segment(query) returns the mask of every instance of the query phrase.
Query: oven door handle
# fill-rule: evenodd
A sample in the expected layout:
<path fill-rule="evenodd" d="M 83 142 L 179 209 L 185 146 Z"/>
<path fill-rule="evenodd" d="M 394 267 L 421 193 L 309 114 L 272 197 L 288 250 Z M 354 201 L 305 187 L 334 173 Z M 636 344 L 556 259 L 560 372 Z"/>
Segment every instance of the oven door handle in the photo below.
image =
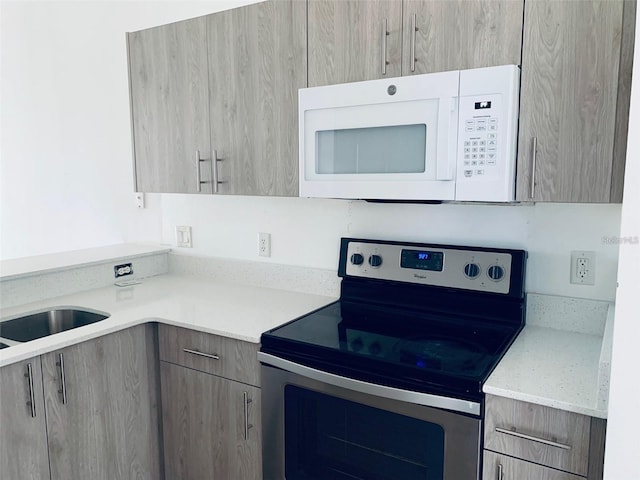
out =
<path fill-rule="evenodd" d="M 287 371 L 320 382 L 358 392 L 399 401 L 476 415 L 480 415 L 480 403 L 466 400 L 407 390 L 371 383 L 319 370 L 266 353 L 258 352 L 258 359 L 261 363 Z"/>

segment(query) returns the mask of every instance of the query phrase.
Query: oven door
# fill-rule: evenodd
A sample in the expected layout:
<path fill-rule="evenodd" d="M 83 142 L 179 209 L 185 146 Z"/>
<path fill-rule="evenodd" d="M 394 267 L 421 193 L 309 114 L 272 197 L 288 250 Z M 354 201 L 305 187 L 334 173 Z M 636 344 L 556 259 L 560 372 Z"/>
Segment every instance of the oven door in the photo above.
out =
<path fill-rule="evenodd" d="M 481 419 L 399 400 L 386 398 L 349 388 L 347 378 L 343 388 L 320 381 L 314 373 L 306 376 L 303 372 L 309 367 L 295 368 L 296 373 L 262 363 L 261 368 L 262 384 L 263 454 L 263 474 L 265 480 L 357 480 L 477 480 L 480 472 Z"/>
<path fill-rule="evenodd" d="M 387 199 L 451 200 L 455 198 L 455 183 L 458 117 L 458 93 L 459 71 L 395 78 L 303 89 L 299 90 L 300 154 L 300 196 L 309 197 Z"/>

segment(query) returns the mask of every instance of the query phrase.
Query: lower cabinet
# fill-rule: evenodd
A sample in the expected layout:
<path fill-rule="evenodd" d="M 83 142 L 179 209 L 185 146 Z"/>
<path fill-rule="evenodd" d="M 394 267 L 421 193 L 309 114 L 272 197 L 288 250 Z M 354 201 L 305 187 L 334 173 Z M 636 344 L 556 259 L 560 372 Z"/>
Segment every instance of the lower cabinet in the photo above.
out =
<path fill-rule="evenodd" d="M 484 450 L 484 459 L 483 480 L 584 480 L 584 477 L 546 467 L 518 459 Z"/>
<path fill-rule="evenodd" d="M 262 480 L 261 416 L 259 364 L 257 358 L 257 344 L 161 324 L 158 328 L 165 470 L 166 480 L 199 480 L 203 479 L 224 480 Z"/>
<path fill-rule="evenodd" d="M 0 408 L 2 462 L 0 468 L 3 479 L 99 480 L 158 479 L 162 476 L 159 440 L 159 417 L 156 388 L 157 370 L 156 350 L 152 325 L 143 325 L 75 345 L 0 369 L 0 394 L 2 401 Z"/>
<path fill-rule="evenodd" d="M 161 380 L 165 466 L 166 478 L 186 480 L 215 479 L 225 480 L 229 479 L 257 480 L 262 478 L 261 472 L 262 466 L 260 430 L 260 389 L 235 381 L 161 361 Z"/>
<path fill-rule="evenodd" d="M 0 479 L 50 480 L 47 440 L 40 357 L 0 368 Z"/>
<path fill-rule="evenodd" d="M 605 426 L 605 420 L 539 405 L 491 395 L 487 395 L 485 407 L 484 447 L 483 480 L 601 480 L 603 475 Z"/>

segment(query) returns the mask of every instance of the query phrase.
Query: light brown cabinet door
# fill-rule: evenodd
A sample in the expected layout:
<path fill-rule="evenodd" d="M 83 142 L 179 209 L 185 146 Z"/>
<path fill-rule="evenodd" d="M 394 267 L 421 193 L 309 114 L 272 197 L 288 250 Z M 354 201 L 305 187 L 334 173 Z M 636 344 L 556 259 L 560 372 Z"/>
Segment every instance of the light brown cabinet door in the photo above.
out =
<path fill-rule="evenodd" d="M 398 0 L 308 0 L 308 49 L 309 79 L 308 83 L 310 87 L 391 77 L 401 76 L 402 20 L 402 2 Z"/>
<path fill-rule="evenodd" d="M 520 65 L 522 30 L 523 0 L 403 0 L 403 23 L 402 74 L 407 75 L 419 74 L 511 64 Z"/>
<path fill-rule="evenodd" d="M 156 389 L 157 365 L 155 359 L 152 326 L 143 325 L 43 355 L 42 360 L 48 436 L 52 480 L 109 480 L 142 479 L 155 480 L 160 478 L 159 429 L 159 418 Z"/>
<path fill-rule="evenodd" d="M 197 171 L 199 167 L 202 181 L 201 193 L 211 193 L 211 173 L 208 108 L 209 104 L 206 31 L 206 18 L 202 17 L 128 34 L 130 92 L 136 190 L 143 192 L 182 193 L 198 193 Z M 204 161 L 198 162 L 196 154 L 197 150 Z"/>
<path fill-rule="evenodd" d="M 298 89 L 306 86 L 306 2 L 273 0 L 214 14 L 206 17 L 208 36 L 209 66 L 211 147 L 217 154 L 217 178 L 220 182 L 216 192 L 223 194 L 298 196 Z"/>
<path fill-rule="evenodd" d="M 33 480 L 50 480 L 47 445 L 47 437 L 44 407 L 40 356 L 30 360 L 0 368 L 0 478 L 8 480 L 12 479 Z"/>
<path fill-rule="evenodd" d="M 482 480 L 585 480 L 585 478 L 580 476 L 546 467 L 504 455 L 485 450 L 484 452 L 483 473 Z"/>
<path fill-rule="evenodd" d="M 524 30 L 521 81 L 521 96 L 516 199 L 557 202 L 609 202 L 611 198 L 616 113 L 623 18 L 623 0 L 569 1 L 529 0 L 525 3 Z"/>
<path fill-rule="evenodd" d="M 485 407 L 484 448 L 580 475 L 586 476 L 589 469 L 589 457 L 591 417 L 544 406 L 497 396 L 487 396 Z"/>
<path fill-rule="evenodd" d="M 260 400 L 260 389 L 248 385 L 161 361 L 161 379 L 165 469 L 166 479 L 199 480 L 206 478 L 216 480 L 238 479 L 249 480 L 258 480 L 262 478 Z"/>

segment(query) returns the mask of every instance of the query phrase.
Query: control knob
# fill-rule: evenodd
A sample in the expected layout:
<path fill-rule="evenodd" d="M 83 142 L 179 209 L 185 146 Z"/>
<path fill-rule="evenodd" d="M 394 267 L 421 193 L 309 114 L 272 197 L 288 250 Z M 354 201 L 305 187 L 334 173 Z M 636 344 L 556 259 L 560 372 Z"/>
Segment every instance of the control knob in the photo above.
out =
<path fill-rule="evenodd" d="M 372 267 L 377 268 L 381 266 L 382 264 L 382 257 L 379 255 L 374 255 L 376 254 L 369 256 L 368 262 Z"/>
<path fill-rule="evenodd" d="M 479 275 L 480 271 L 480 267 L 475 263 L 467 263 L 464 268 L 464 274 L 469 278 L 475 278 Z"/>
<path fill-rule="evenodd" d="M 494 265 L 489 267 L 487 274 L 489 278 L 495 281 L 500 281 L 504 276 L 504 272 L 505 274 L 503 267 L 502 267 L 498 265 Z"/>
<path fill-rule="evenodd" d="M 369 345 L 369 353 L 375 356 L 379 355 L 382 351 L 382 347 L 380 343 L 378 341 L 374 341 L 373 343 Z"/>
<path fill-rule="evenodd" d="M 356 265 L 362 265 L 364 261 L 364 258 L 362 254 L 358 253 L 354 253 L 350 258 L 351 264 Z"/>
<path fill-rule="evenodd" d="M 355 338 L 351 343 L 351 348 L 354 352 L 358 352 L 361 351 L 364 346 L 364 341 L 360 338 Z"/>

